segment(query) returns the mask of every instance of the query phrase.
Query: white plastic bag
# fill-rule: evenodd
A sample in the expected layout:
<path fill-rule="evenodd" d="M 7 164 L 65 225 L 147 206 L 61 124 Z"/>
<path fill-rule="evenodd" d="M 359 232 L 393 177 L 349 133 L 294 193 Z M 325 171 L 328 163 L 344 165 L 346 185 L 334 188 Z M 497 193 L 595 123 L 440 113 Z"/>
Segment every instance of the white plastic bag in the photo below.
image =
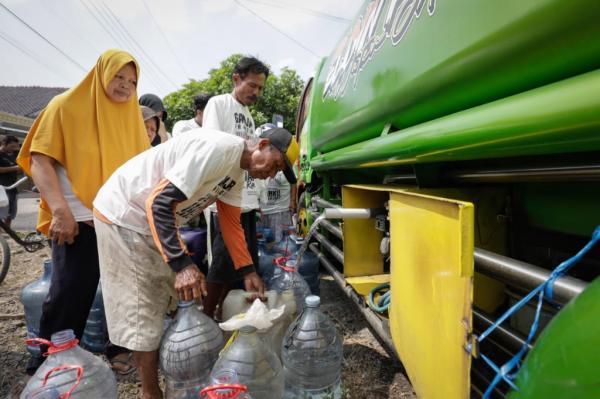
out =
<path fill-rule="evenodd" d="M 238 330 L 244 326 L 251 326 L 255 327 L 259 330 L 264 330 L 268 329 L 273 325 L 273 321 L 281 317 L 284 311 L 285 306 L 283 305 L 269 310 L 267 306 L 258 298 L 256 298 L 246 313 L 240 314 L 232 317 L 228 320 L 218 325 L 223 331 L 231 331 Z"/>

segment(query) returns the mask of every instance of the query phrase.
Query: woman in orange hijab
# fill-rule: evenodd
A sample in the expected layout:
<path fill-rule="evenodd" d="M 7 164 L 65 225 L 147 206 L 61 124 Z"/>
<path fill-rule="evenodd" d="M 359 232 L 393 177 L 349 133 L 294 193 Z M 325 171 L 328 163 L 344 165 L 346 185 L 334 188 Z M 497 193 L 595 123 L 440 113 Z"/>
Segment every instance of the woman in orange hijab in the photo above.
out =
<path fill-rule="evenodd" d="M 130 54 L 120 50 L 108 50 L 100 56 L 95 66 L 78 85 L 52 99 L 35 121 L 22 146 L 17 162 L 34 181 L 41 194 L 37 228 L 52 240 L 53 273 L 49 293 L 44 303 L 40 323 L 40 338 L 49 339 L 53 333 L 66 329 L 73 329 L 77 338 L 81 340 L 87 317 L 94 299 L 99 279 L 99 269 L 95 230 L 92 221 L 92 202 L 101 186 L 122 163 L 150 147 L 138 104 L 136 90 L 139 73 L 138 63 Z M 33 373 L 42 361 L 33 358 L 28 365 L 28 373 Z"/>

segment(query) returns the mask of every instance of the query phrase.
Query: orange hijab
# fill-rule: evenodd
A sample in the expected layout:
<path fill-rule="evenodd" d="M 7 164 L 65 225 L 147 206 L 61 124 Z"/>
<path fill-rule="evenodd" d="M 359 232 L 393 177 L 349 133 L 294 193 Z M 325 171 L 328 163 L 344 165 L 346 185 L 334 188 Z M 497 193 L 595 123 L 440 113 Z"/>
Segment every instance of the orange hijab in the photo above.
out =
<path fill-rule="evenodd" d="M 115 170 L 130 158 L 149 148 L 149 142 L 135 92 L 129 101 L 122 103 L 113 102 L 106 94 L 105 89 L 118 71 L 128 63 L 133 62 L 139 79 L 139 67 L 135 59 L 128 53 L 120 50 L 108 50 L 99 57 L 96 65 L 78 85 L 52 99 L 36 119 L 29 132 L 18 155 L 17 162 L 27 174 L 31 176 L 31 153 L 44 154 L 54 159 L 64 167 L 74 193 L 81 202 L 91 210 L 93 201 L 99 189 Z M 37 230 L 47 234 L 52 215 L 49 206 L 41 199 Z"/>

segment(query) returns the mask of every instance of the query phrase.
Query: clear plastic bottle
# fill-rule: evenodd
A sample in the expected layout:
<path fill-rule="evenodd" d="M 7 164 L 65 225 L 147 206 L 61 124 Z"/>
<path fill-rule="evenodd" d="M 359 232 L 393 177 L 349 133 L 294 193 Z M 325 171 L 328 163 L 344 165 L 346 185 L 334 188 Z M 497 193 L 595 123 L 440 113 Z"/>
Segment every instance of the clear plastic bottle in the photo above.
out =
<path fill-rule="evenodd" d="M 275 266 L 273 262 L 274 258 L 274 253 L 267 245 L 266 238 L 258 238 L 258 251 L 259 263 L 257 272 L 261 277 L 264 281 L 268 281 L 272 278 Z"/>
<path fill-rule="evenodd" d="M 53 397 L 40 395 L 53 395 L 57 390 L 62 396 L 72 389 L 71 399 L 85 399 L 94 398 L 117 399 L 117 384 L 113 373 L 103 360 L 86 351 L 77 345 L 78 341 L 72 330 L 64 330 L 53 334 L 50 342 L 37 339 L 37 343 L 49 344 L 48 357 L 31 378 L 22 392 L 20 398 L 24 399 L 34 397 Z"/>
<path fill-rule="evenodd" d="M 295 234 L 295 228 L 292 226 L 282 226 L 282 239 L 276 243 L 273 250 L 277 253 L 285 256 L 289 256 L 297 251 L 299 248 L 297 241 L 297 238 Z"/>
<path fill-rule="evenodd" d="M 22 290 L 20 299 L 24 307 L 27 330 L 27 339 L 37 338 L 39 334 L 40 320 L 42 312 L 42 305 L 48 293 L 50 285 L 52 270 L 52 261 L 48 259 L 43 262 L 43 275 L 38 279 L 26 285 Z M 27 345 L 27 350 L 35 357 L 41 357 L 40 346 Z"/>
<path fill-rule="evenodd" d="M 167 329 L 161 341 L 159 361 L 161 369 L 166 376 L 166 386 L 165 395 L 167 399 L 179 399 L 198 398 L 199 393 L 209 382 L 210 371 L 218 356 L 219 352 L 223 346 L 223 336 L 221 331 L 213 320 L 200 311 L 196 305 L 195 301 L 184 301 L 178 303 L 178 310 L 174 320 Z"/>
<path fill-rule="evenodd" d="M 281 358 L 281 347 L 283 339 L 290 325 L 295 319 L 297 315 L 295 298 L 292 290 L 287 290 L 279 294 L 276 307 L 284 306 L 284 312 L 278 319 L 274 320 L 273 325 L 268 331 L 267 340 L 270 344 L 271 348 L 275 351 L 277 356 Z"/>
<path fill-rule="evenodd" d="M 298 267 L 298 273 L 304 278 L 308 285 L 310 289 L 312 295 L 319 295 L 320 291 L 320 281 L 319 268 L 320 264 L 317 255 L 310 251 L 306 251 L 303 255 L 300 261 L 300 265 Z"/>
<path fill-rule="evenodd" d="M 241 328 L 232 343 L 223 350 L 211 373 L 212 378 L 224 369 L 231 369 L 236 371 L 240 382 L 248 387 L 248 392 L 253 398 L 268 399 L 281 399 L 284 391 L 282 370 L 280 361 L 271 348 L 266 345 L 263 340 L 259 338 L 255 327 L 247 326 Z"/>
<path fill-rule="evenodd" d="M 280 272 L 274 275 L 274 276 L 269 283 L 269 290 L 274 290 L 281 294 L 283 292 L 287 290 L 292 290 L 296 301 L 296 309 L 299 310 L 303 308 L 306 296 L 310 295 L 310 288 L 304 279 L 297 271 L 295 259 L 289 259 L 284 266 L 279 266 Z"/>
<path fill-rule="evenodd" d="M 306 305 L 303 311 L 289 328 L 283 341 L 282 348 L 282 358 L 285 382 L 285 399 L 299 399 L 310 398 L 315 399 L 328 398 L 341 399 L 341 384 L 342 339 L 332 321 L 320 311 L 320 297 L 311 295 L 306 298 Z"/>
<path fill-rule="evenodd" d="M 104 353 L 108 339 L 108 334 L 106 325 L 105 314 L 101 286 L 99 283 L 96 293 L 94 301 L 90 310 L 82 338 L 81 344 L 85 349 L 95 353 Z"/>
<path fill-rule="evenodd" d="M 247 393 L 248 389 L 246 385 L 240 384 L 236 371 L 232 369 L 221 369 L 211 376 L 211 385 L 202 390 L 200 398 L 205 399 L 252 399 L 252 397 Z"/>

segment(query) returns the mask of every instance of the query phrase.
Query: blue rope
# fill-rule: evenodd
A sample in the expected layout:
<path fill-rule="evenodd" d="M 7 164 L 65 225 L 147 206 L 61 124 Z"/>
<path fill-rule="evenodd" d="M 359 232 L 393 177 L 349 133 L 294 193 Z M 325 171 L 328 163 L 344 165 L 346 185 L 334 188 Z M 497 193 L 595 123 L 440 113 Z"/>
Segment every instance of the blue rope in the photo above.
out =
<path fill-rule="evenodd" d="M 390 283 L 384 283 L 372 289 L 369 294 L 367 299 L 367 303 L 370 308 L 379 313 L 383 313 L 387 311 L 390 305 L 391 299 Z M 375 299 L 374 299 L 377 294 L 382 292 L 386 291 L 380 295 L 375 305 Z"/>
<path fill-rule="evenodd" d="M 553 299 L 553 286 L 556 280 L 561 277 L 575 264 L 580 261 L 583 257 L 600 239 L 600 225 L 593 232 L 591 240 L 575 255 L 569 259 L 563 262 L 556 268 L 552 272 L 548 279 L 533 290 L 527 295 L 509 309 L 493 324 L 477 338 L 478 342 L 482 342 L 489 334 L 506 320 L 510 316 L 521 308 L 537 295 L 538 298 L 535 317 L 526 340 L 520 350 L 508 361 L 499 368 L 491 359 L 482 354 L 480 356 L 496 373 L 496 375 L 483 395 L 483 399 L 488 399 L 496 385 L 503 380 L 510 385 L 513 389 L 518 390 L 513 381 L 516 377 L 521 360 L 533 338 L 537 330 L 544 297 L 551 302 Z"/>

